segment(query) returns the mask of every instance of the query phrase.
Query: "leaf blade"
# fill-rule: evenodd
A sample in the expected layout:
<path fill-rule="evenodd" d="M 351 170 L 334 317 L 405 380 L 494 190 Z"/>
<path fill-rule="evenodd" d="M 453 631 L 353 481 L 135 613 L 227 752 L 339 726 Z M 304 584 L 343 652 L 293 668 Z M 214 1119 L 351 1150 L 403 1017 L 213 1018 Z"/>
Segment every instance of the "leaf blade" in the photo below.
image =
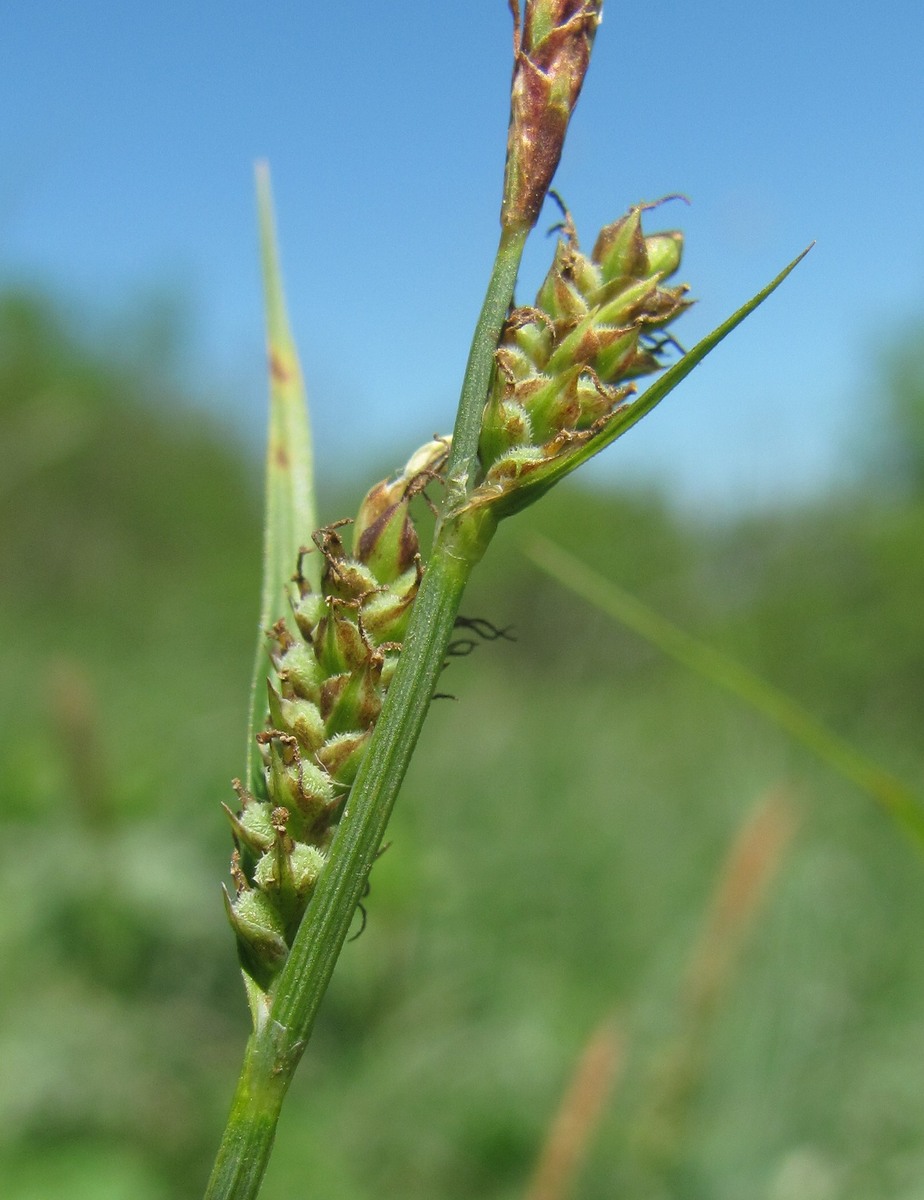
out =
<path fill-rule="evenodd" d="M 924 854 L 924 804 L 919 794 L 822 723 L 792 697 L 725 652 L 675 626 L 624 589 L 548 539 L 535 535 L 524 549 L 526 556 L 542 571 L 589 604 L 637 634 L 670 658 L 733 696 L 768 719 L 879 805 L 920 852 Z"/>
<path fill-rule="evenodd" d="M 260 617 L 249 708 L 246 778 L 249 791 L 259 789 L 259 761 L 253 737 L 262 723 L 265 701 L 263 683 L 271 667 L 264 632 L 287 611 L 288 588 L 300 550 L 317 526 L 312 441 L 305 384 L 287 313 L 282 281 L 268 165 L 259 162 L 255 171 L 264 296 L 269 376 L 269 413 L 266 466 L 264 535 Z M 313 587 L 320 583 L 310 573 L 319 571 L 318 564 L 309 558 L 305 568 Z"/>

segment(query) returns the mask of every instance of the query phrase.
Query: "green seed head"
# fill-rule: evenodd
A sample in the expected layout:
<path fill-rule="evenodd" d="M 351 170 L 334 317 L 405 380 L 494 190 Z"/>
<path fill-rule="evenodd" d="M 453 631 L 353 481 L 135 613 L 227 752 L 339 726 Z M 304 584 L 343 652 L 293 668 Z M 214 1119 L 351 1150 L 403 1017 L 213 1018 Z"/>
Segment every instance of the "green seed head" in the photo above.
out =
<path fill-rule="evenodd" d="M 637 206 L 602 231 L 589 258 L 580 251 L 573 223 L 566 211 L 553 261 L 533 307 L 516 309 L 509 318 L 496 353 L 496 369 L 483 420 L 479 450 L 484 482 L 471 498 L 469 509 L 496 504 L 499 516 L 529 501 L 524 490 L 514 501 L 511 494 L 528 482 L 534 499 L 547 479 L 549 484 L 586 456 L 585 447 L 598 437 L 602 446 L 611 422 L 623 411 L 632 393 L 631 380 L 661 369 L 660 351 L 672 340 L 659 334 L 689 306 L 686 285 L 668 286 L 664 281 L 679 268 L 683 238 L 676 231 L 645 236 L 641 217 L 646 206 Z"/>
<path fill-rule="evenodd" d="M 238 785 L 241 813 L 227 810 L 237 848 L 234 869 L 238 898 L 228 906 L 245 969 L 263 991 L 270 989 L 297 929 L 377 719 L 400 652 L 400 643 L 423 575 L 417 534 L 410 514 L 411 500 L 435 479 L 447 457 L 448 439 L 436 439 L 417 450 L 397 477 L 375 485 L 363 499 L 353 530 L 351 554 L 340 533 L 346 521 L 318 530 L 295 566 L 291 621 L 278 621 L 268 633 L 274 677 L 267 681 L 267 726 L 256 736 L 263 757 L 265 799 L 257 800 Z M 322 555 L 321 591 L 313 591 L 301 567 L 308 552 Z"/>

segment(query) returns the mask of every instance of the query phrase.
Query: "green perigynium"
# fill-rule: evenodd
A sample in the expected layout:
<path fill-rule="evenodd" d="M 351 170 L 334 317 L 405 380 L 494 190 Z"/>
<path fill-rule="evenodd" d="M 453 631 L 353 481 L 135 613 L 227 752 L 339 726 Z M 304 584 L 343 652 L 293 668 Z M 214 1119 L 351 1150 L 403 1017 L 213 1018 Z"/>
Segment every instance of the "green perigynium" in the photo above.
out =
<path fill-rule="evenodd" d="M 236 814 L 226 808 L 236 844 L 231 866 L 236 897 L 226 896 L 226 908 L 237 938 L 242 967 L 261 991 L 268 992 L 285 960 L 327 856 L 333 833 L 379 715 L 422 576 L 418 538 L 409 510 L 411 500 L 433 478 L 447 454 L 447 442 L 434 440 L 415 454 L 398 477 L 376 484 L 364 498 L 352 528 L 352 550 L 348 552 L 340 532 L 346 521 L 315 532 L 313 552 L 322 555 L 321 590 L 315 592 L 303 573 L 303 552 L 293 578 L 292 619 L 278 621 L 268 633 L 274 676 L 267 681 L 267 726 L 256 735 L 263 761 L 263 795 L 257 797 L 235 780 L 241 810 Z"/>

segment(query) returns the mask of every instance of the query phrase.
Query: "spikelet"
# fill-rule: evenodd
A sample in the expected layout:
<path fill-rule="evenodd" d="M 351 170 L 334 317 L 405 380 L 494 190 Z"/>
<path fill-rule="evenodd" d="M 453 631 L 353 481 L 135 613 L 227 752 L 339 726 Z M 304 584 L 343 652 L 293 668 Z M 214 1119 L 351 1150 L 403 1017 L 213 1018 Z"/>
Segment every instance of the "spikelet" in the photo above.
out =
<path fill-rule="evenodd" d="M 532 307 L 514 308 L 507 321 L 496 355 L 496 371 L 484 415 L 479 450 L 483 476 L 469 506 L 497 503 L 501 514 L 512 509 L 513 492 L 527 484 L 534 493 L 543 480 L 555 481 L 594 438 L 600 441 L 615 417 L 623 413 L 635 389 L 631 380 L 662 368 L 660 353 L 672 340 L 663 330 L 690 305 L 687 285 L 667 286 L 665 281 L 679 269 L 683 235 L 674 231 L 644 236 L 640 219 L 646 206 L 637 206 L 601 231 L 590 257 L 581 252 L 571 217 L 566 211 L 553 263 Z"/>
<path fill-rule="evenodd" d="M 423 573 L 417 534 L 409 512 L 410 501 L 436 475 L 447 455 L 448 438 L 428 443 L 416 453 L 399 476 L 375 485 L 364 498 L 352 528 L 352 548 L 348 553 L 341 535 L 347 520 L 324 528 L 313 534 L 314 550 L 323 556 L 321 592 L 313 592 L 302 571 L 303 551 L 295 570 L 291 621 L 280 621 L 268 632 L 274 675 L 267 681 L 268 701 L 266 727 L 256 737 L 262 751 L 265 798 L 255 796 L 234 780 L 241 810 L 235 813 L 226 807 L 236 845 L 231 870 L 236 896 L 226 896 L 226 909 L 237 938 L 242 967 L 265 993 L 284 962 L 326 858 L 333 835 L 383 703 Z"/>

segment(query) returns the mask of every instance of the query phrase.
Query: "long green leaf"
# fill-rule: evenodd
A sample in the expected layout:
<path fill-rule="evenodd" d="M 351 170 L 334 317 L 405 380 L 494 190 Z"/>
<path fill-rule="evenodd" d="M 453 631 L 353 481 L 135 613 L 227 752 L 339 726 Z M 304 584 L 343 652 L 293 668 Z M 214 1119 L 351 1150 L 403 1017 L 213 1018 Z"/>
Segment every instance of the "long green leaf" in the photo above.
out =
<path fill-rule="evenodd" d="M 288 611 L 287 596 L 300 548 L 307 542 L 316 526 L 312 443 L 304 381 L 287 314 L 280 269 L 268 165 L 260 162 L 255 170 L 266 316 L 270 403 L 266 470 L 264 552 L 259 631 L 251 690 L 246 767 L 247 787 L 258 791 L 262 785 L 254 739 L 265 710 L 265 680 L 270 668 L 264 632 Z M 306 572 L 318 569 L 315 555 L 305 561 Z M 311 578 L 312 585 L 317 587 L 320 580 Z"/>
<path fill-rule="evenodd" d="M 847 741 L 825 727 L 799 703 L 730 656 L 673 625 L 635 597 L 547 539 L 535 537 L 524 550 L 532 562 L 565 587 L 650 642 L 667 655 L 733 695 L 775 723 L 887 811 L 902 830 L 924 852 L 924 804 L 915 792 L 861 753 Z"/>

